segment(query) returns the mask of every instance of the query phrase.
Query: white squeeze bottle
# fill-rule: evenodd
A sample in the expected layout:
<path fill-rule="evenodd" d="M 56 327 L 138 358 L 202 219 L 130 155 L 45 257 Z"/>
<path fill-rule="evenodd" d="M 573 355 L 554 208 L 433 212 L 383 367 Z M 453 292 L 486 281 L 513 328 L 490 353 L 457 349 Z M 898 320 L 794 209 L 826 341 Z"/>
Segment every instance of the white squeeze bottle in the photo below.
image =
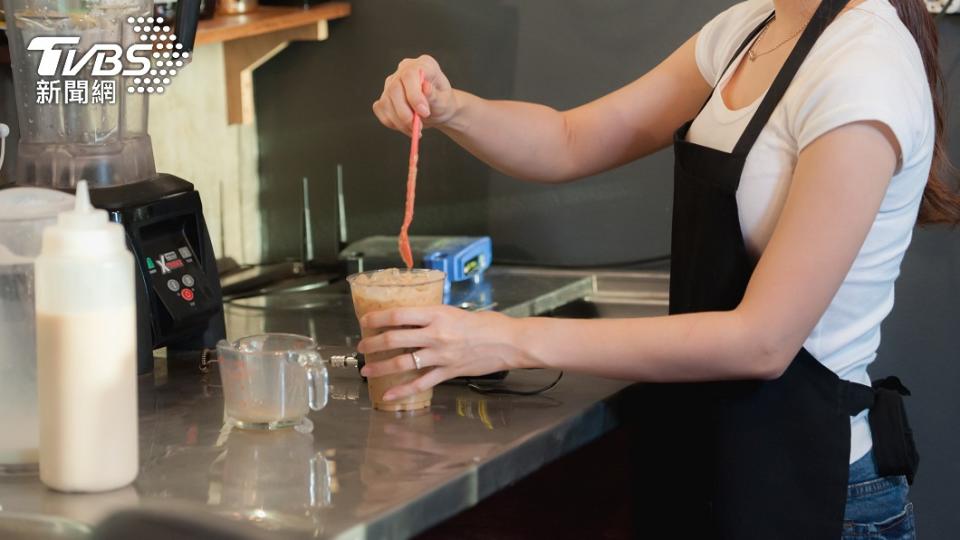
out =
<path fill-rule="evenodd" d="M 126 245 L 123 227 L 108 221 L 107 212 L 91 207 L 86 181 L 77 184 L 75 209 L 60 214 L 57 223 L 44 230 L 41 251 L 35 263 L 38 381 L 38 405 L 40 422 L 39 457 L 40 479 L 47 487 L 66 492 L 93 492 L 111 490 L 132 483 L 138 472 L 138 436 L 136 354 L 136 326 L 134 260 Z"/>

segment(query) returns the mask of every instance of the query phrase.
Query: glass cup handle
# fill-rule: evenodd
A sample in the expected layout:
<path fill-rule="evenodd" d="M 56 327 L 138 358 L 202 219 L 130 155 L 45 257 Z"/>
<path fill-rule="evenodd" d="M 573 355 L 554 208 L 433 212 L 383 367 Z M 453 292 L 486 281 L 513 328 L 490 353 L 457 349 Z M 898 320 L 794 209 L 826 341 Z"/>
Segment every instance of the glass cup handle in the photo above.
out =
<path fill-rule="evenodd" d="M 307 364 L 306 369 L 308 388 L 308 403 L 311 410 L 318 411 L 322 409 L 327 405 L 329 397 L 329 376 L 327 368 L 318 363 L 316 364 Z"/>

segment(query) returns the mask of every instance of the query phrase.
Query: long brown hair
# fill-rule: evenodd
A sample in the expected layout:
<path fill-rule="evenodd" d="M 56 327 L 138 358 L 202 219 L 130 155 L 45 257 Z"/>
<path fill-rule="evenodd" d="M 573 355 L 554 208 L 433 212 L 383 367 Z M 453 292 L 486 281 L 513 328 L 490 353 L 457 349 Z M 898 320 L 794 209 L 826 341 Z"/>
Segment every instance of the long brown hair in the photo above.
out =
<path fill-rule="evenodd" d="M 929 12 L 924 0 L 889 0 L 897 11 L 900 18 L 916 40 L 921 53 L 933 100 L 935 112 L 935 143 L 931 168 L 920 209 L 918 220 L 919 224 L 960 224 L 960 195 L 949 184 L 946 178 L 949 173 L 957 171 L 950 164 L 944 141 L 945 120 L 945 84 L 938 60 L 939 38 L 934 18 Z"/>

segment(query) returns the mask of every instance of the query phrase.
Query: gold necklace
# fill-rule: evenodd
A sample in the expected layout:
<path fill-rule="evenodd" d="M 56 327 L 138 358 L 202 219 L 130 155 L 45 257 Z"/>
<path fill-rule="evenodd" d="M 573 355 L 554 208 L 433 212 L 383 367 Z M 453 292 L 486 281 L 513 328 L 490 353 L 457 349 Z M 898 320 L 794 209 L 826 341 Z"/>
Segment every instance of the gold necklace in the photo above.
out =
<path fill-rule="evenodd" d="M 772 53 L 787 43 L 791 41 L 803 32 L 809 23 L 809 20 L 803 24 L 798 31 L 769 50 L 759 53 L 755 52 L 754 48 L 759 41 L 762 39 L 770 25 L 765 26 L 754 43 L 748 51 L 748 57 L 751 62 L 762 56 Z"/>

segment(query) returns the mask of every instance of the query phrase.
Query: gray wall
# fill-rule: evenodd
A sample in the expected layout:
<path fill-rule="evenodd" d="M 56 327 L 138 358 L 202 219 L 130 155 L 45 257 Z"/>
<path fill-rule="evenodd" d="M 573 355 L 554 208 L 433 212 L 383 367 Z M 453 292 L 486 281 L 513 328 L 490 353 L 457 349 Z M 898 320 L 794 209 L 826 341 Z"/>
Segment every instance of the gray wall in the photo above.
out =
<path fill-rule="evenodd" d="M 333 26 L 329 43 L 295 45 L 256 72 L 261 147 L 266 254 L 276 259 L 298 254 L 297 210 L 300 176 L 311 177 L 315 215 L 323 216 L 315 231 L 329 258 L 333 253 L 335 163 L 345 163 L 349 217 L 354 238 L 375 234 L 394 234 L 399 225 L 408 140 L 379 126 L 369 109 L 387 75 L 401 58 L 428 51 L 439 59 L 455 85 L 487 97 L 533 100 L 561 108 L 574 106 L 628 82 L 654 65 L 730 1 L 654 2 L 575 0 L 490 0 L 474 2 L 355 0 L 353 17 Z M 481 233 L 493 235 L 498 258 L 546 264 L 594 264 L 647 258 L 668 252 L 671 158 L 667 152 L 575 185 L 547 188 L 517 182 L 491 171 L 436 133 L 426 134 L 423 144 L 415 233 Z M 941 230 L 918 230 L 898 284 L 896 309 L 884 327 L 883 345 L 872 375 L 900 374 L 915 393 L 909 404 L 924 459 L 913 495 L 923 538 L 954 538 L 960 526 L 956 489 L 960 476 L 960 360 L 958 334 L 960 295 L 960 232 Z M 960 91 L 960 18 L 942 19 L 943 61 L 955 93 Z M 960 164 L 960 93 L 954 98 L 950 138 L 954 159 Z"/>

